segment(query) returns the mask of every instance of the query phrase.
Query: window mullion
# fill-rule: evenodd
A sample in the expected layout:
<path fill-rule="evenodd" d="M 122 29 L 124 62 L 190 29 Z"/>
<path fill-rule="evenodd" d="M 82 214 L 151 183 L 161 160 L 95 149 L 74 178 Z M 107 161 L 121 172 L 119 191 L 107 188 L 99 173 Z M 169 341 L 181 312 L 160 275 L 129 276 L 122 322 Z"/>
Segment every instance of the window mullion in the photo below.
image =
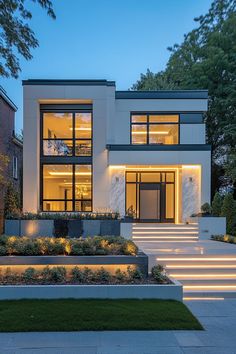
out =
<path fill-rule="evenodd" d="M 75 165 L 72 165 L 72 172 L 73 170 L 72 179 L 72 187 L 73 185 L 72 192 L 72 200 L 73 198 L 72 203 L 72 208 L 74 212 L 75 210 L 75 187 L 76 189 L 75 182 Z"/>

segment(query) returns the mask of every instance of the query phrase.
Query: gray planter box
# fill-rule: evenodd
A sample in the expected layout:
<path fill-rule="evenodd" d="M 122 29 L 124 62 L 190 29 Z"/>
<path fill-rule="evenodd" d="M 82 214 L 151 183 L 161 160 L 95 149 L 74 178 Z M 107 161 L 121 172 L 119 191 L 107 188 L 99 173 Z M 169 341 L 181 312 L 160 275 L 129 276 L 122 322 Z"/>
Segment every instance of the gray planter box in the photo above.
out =
<path fill-rule="evenodd" d="M 120 220 L 79 220 L 73 219 L 68 221 L 68 237 L 79 237 L 81 236 L 86 237 L 88 236 L 109 235 L 120 236 Z M 40 236 L 49 237 L 54 237 L 54 220 L 45 220 L 41 219 L 39 220 L 5 220 L 5 234 L 11 236 L 13 235 L 18 236 L 23 236 L 36 237 Z"/>
<path fill-rule="evenodd" d="M 224 217 L 216 217 L 206 216 L 204 217 L 192 217 L 190 218 L 190 222 L 196 222 L 198 223 L 199 231 L 199 238 L 203 240 L 206 239 L 210 239 L 212 235 L 222 235 L 226 234 L 226 218 Z"/>
<path fill-rule="evenodd" d="M 2 265 L 7 266 L 23 265 L 27 266 L 46 265 L 83 265 L 102 265 L 100 266 L 113 265 L 119 267 L 119 265 L 136 265 L 143 273 L 146 277 L 148 274 L 148 257 L 145 253 L 141 253 L 136 256 L 115 255 L 97 256 L 4 256 L 0 257 L 0 268 Z"/>
<path fill-rule="evenodd" d="M 182 301 L 183 295 L 182 285 L 177 281 L 173 280 L 173 284 L 163 285 L 156 284 L 128 285 L 36 285 L 0 286 L 0 300 L 37 299 L 63 299 L 67 298 L 84 299 L 94 298 L 103 299 L 119 299 L 123 298 L 138 299 L 168 299 Z"/>

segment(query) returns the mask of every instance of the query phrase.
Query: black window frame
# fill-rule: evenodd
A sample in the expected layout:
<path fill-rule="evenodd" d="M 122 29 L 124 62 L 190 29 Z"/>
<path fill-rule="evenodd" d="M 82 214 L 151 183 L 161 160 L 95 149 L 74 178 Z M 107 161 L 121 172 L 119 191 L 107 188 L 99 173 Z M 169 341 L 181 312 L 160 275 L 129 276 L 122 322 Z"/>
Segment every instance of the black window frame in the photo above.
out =
<path fill-rule="evenodd" d="M 140 145 L 138 146 L 147 145 L 179 145 L 180 143 L 180 113 L 170 112 L 131 112 L 130 115 L 130 145 Z M 178 140 L 177 144 L 169 144 L 151 143 L 149 141 L 149 127 L 152 125 L 178 125 Z M 143 144 L 136 144 L 132 142 L 132 126 L 134 125 L 146 125 L 147 131 L 147 142 Z M 162 116 L 169 115 L 178 116 L 178 122 L 151 122 L 149 121 L 149 117 L 155 115 L 164 115 Z M 147 116 L 147 121 L 145 122 L 137 122 L 133 123 L 132 121 L 132 117 L 136 115 L 137 116 L 141 115 L 146 116 Z"/>
<path fill-rule="evenodd" d="M 127 185 L 136 185 L 136 216 L 133 220 L 141 221 L 140 216 L 140 184 L 160 184 L 161 188 L 161 213 L 160 220 L 155 220 L 159 223 L 174 223 L 176 218 L 176 187 L 176 171 L 165 169 L 167 170 L 159 170 L 155 171 L 151 170 L 152 171 L 127 170 L 125 173 L 125 213 L 127 213 Z M 165 209 L 166 205 L 165 196 L 166 191 L 165 189 L 167 184 L 172 184 L 174 187 L 174 217 L 169 219 L 165 217 L 166 215 Z M 143 174 L 155 174 L 160 172 L 160 182 L 146 182 L 141 180 Z M 134 173 L 136 176 L 136 180 L 131 182 L 127 182 L 127 174 Z M 173 176 L 173 182 L 167 182 L 166 179 L 166 174 L 170 172 Z M 152 222 L 154 220 L 144 220 Z M 163 175 L 165 175 L 165 177 L 163 180 Z"/>
<path fill-rule="evenodd" d="M 44 157 L 74 157 L 78 158 L 83 157 L 92 157 L 93 155 L 93 113 L 91 109 L 72 109 L 68 108 L 62 109 L 63 108 L 53 109 L 44 109 L 44 108 L 40 110 L 40 126 L 41 130 L 40 139 L 40 155 Z M 55 138 L 51 139 L 45 138 L 43 137 L 44 125 L 44 114 L 46 113 L 68 113 L 72 114 L 72 126 L 73 128 L 72 133 L 72 137 L 70 138 Z M 44 155 L 44 141 L 72 141 L 72 154 L 70 155 Z M 90 113 L 91 115 L 91 138 L 76 138 L 75 128 L 76 114 L 77 113 Z M 79 141 L 90 141 L 91 145 L 91 154 L 89 155 L 76 155 L 76 142 Z"/>
<path fill-rule="evenodd" d="M 91 202 L 91 211 L 80 211 L 84 213 L 93 211 L 93 133 L 93 112 L 92 105 L 87 105 L 90 107 L 85 107 L 85 105 L 76 105 L 76 108 L 71 105 L 53 105 L 44 105 L 40 106 L 40 172 L 40 210 L 44 212 L 49 212 L 43 208 L 44 202 L 51 201 L 72 202 L 72 210 L 50 211 L 50 213 L 61 212 L 81 212 L 74 209 L 77 201 Z M 67 139 L 57 139 L 60 140 L 73 140 L 73 149 L 75 149 L 75 141 L 80 140 L 91 140 L 91 155 L 84 155 L 80 156 L 74 155 L 70 156 L 66 155 L 43 155 L 43 141 L 48 139 L 43 139 L 43 114 L 46 113 L 72 113 L 73 129 L 75 126 L 75 113 L 91 113 L 91 128 L 92 130 L 91 139 L 81 139 L 75 138 L 75 128 L 73 131 L 73 136 L 74 140 L 69 138 Z M 43 165 L 71 165 L 73 174 L 72 175 L 72 199 L 53 199 L 43 198 Z M 91 199 L 75 199 L 75 165 L 87 165 L 91 166 Z"/>

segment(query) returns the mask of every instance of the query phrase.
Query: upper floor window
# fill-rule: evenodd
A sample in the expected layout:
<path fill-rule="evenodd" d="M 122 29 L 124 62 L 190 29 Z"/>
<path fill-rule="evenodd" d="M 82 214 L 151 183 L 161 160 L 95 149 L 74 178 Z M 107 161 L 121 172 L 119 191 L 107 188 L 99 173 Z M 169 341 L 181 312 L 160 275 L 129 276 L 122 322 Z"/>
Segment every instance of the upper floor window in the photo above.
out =
<path fill-rule="evenodd" d="M 13 177 L 14 179 L 18 179 L 18 160 L 16 156 L 13 156 Z"/>
<path fill-rule="evenodd" d="M 131 114 L 131 144 L 179 144 L 179 115 L 173 114 Z"/>
<path fill-rule="evenodd" d="M 47 112 L 42 113 L 43 135 L 43 156 L 91 156 L 92 152 L 92 114 L 88 112 L 75 112 L 71 113 Z"/>

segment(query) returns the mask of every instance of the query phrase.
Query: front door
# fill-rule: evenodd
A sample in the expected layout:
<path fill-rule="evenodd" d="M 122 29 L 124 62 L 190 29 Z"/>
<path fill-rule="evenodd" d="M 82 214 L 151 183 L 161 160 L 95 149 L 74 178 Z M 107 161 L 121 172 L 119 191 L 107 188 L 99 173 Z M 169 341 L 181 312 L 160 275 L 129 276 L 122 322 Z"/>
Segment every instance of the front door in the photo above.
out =
<path fill-rule="evenodd" d="M 150 220 L 161 221 L 161 184 L 159 183 L 141 183 L 140 186 L 140 219 L 143 220 Z"/>
<path fill-rule="evenodd" d="M 140 193 L 139 197 L 140 203 L 140 220 L 148 222 L 174 222 L 174 184 L 162 183 L 140 183 Z"/>

